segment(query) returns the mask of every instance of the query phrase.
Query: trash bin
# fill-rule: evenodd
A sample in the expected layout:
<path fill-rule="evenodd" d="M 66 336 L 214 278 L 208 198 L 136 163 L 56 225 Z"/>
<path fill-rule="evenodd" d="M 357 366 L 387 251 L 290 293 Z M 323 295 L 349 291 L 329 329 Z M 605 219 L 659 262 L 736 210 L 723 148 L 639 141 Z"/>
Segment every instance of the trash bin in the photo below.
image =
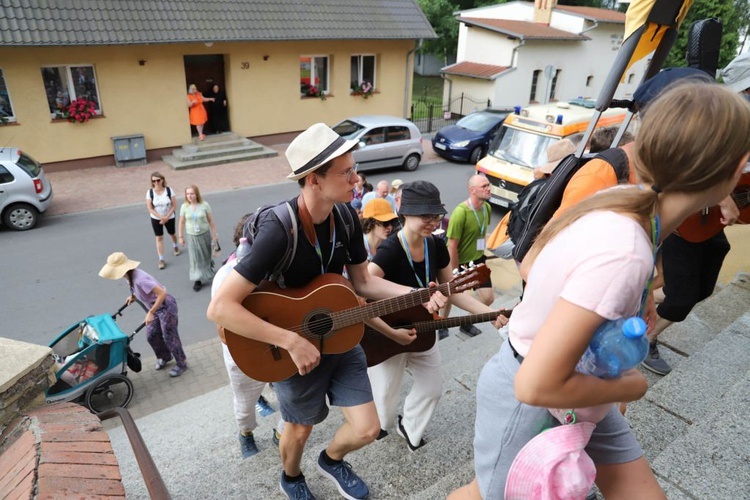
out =
<path fill-rule="evenodd" d="M 145 140 L 143 134 L 136 134 L 132 135 L 112 137 L 114 148 L 114 155 L 116 166 L 120 167 L 132 165 L 145 165 L 147 162 L 146 155 Z"/>

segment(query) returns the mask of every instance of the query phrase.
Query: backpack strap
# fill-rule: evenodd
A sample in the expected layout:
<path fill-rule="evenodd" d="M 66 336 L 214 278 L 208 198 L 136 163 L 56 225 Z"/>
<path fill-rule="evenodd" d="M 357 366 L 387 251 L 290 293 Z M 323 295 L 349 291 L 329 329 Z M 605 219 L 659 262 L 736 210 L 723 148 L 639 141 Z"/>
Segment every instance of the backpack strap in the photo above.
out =
<path fill-rule="evenodd" d="M 603 151 L 599 152 L 595 158 L 602 159 L 611 165 L 617 177 L 618 184 L 627 184 L 629 181 L 629 161 L 626 153 L 621 148 L 610 148 Z"/>
<path fill-rule="evenodd" d="M 153 205 L 154 195 L 154 191 L 152 187 L 150 190 L 149 188 L 149 195 L 152 202 Z"/>
<path fill-rule="evenodd" d="M 276 205 L 272 208 L 272 212 L 282 226 L 288 237 L 287 248 L 281 259 L 277 262 L 268 279 L 276 282 L 281 288 L 285 287 L 283 274 L 288 270 L 295 257 L 298 241 L 298 232 L 297 219 L 294 210 L 289 202 Z"/>
<path fill-rule="evenodd" d="M 354 220 L 350 210 L 346 204 L 342 203 L 337 203 L 334 207 L 345 227 L 346 241 L 342 242 L 346 251 L 346 262 L 350 262 L 349 245 L 354 234 Z"/>

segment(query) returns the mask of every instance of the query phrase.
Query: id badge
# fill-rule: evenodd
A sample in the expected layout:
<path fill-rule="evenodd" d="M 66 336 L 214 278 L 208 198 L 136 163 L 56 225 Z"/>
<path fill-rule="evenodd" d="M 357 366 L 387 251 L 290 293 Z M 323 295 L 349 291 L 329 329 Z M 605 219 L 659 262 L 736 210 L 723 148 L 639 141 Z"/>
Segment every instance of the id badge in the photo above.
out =
<path fill-rule="evenodd" d="M 194 231 L 195 233 L 199 233 L 200 231 L 200 225 L 196 223 L 195 225 L 194 223 Z"/>
<path fill-rule="evenodd" d="M 484 251 L 486 247 L 486 243 L 485 238 L 481 238 L 477 240 L 476 249 L 480 251 Z"/>

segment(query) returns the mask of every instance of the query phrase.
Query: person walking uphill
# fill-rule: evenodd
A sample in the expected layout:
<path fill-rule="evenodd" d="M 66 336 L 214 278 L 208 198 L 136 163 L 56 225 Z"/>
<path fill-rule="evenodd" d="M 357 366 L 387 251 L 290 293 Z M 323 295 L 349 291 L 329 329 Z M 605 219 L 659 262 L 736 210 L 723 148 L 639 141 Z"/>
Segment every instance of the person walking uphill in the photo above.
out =
<path fill-rule="evenodd" d="M 185 200 L 180 208 L 179 231 L 179 240 L 182 245 L 187 244 L 190 266 L 189 279 L 194 282 L 193 290 L 197 292 L 202 288 L 203 282 L 211 280 L 215 274 L 212 244 L 218 245 L 217 233 L 210 205 L 204 201 L 197 186 L 193 185 L 185 189 Z"/>
<path fill-rule="evenodd" d="M 378 435 L 380 427 L 366 370 L 366 358 L 359 344 L 342 354 L 323 354 L 305 337 L 267 322 L 243 306 L 243 302 L 274 269 L 279 257 L 288 250 L 289 238 L 274 212 L 269 210 L 258 224 L 254 241 L 248 253 L 225 279 L 212 299 L 207 312 L 207 317 L 237 335 L 276 346 L 287 351 L 298 372 L 287 379 L 274 384 L 285 424 L 279 445 L 282 464 L 280 488 L 291 499 L 314 499 L 300 467 L 305 445 L 315 425 L 325 420 L 329 411 L 327 403 L 340 407 L 345 420 L 328 445 L 318 456 L 317 467 L 321 474 L 332 481 L 343 496 L 349 499 L 365 499 L 369 494 L 369 488 L 344 459 L 350 453 L 374 441 Z M 311 126 L 294 139 L 285 152 L 293 172 L 287 177 L 300 185 L 301 195 L 288 201 L 300 230 L 293 260 L 281 276 L 287 288 L 305 287 L 322 274 L 341 275 L 345 267 L 357 296 L 373 299 L 381 299 L 409 293 L 412 289 L 369 275 L 366 265 L 367 254 L 360 225 L 349 203 L 357 176 L 352 152 L 358 142 L 345 140 L 325 124 L 319 123 Z M 431 312 L 445 305 L 445 297 L 436 291 L 425 305 Z"/>
<path fill-rule="evenodd" d="M 167 186 L 167 182 L 164 176 L 157 171 L 151 174 L 151 187 L 146 194 L 146 201 L 147 209 L 150 215 L 152 228 L 155 235 L 157 252 L 159 260 L 158 267 L 160 270 L 165 268 L 165 264 L 163 238 L 165 227 L 172 241 L 174 255 L 177 256 L 181 253 L 177 242 L 177 238 L 175 232 L 175 221 L 176 197 L 173 190 Z"/>
<path fill-rule="evenodd" d="M 131 260 L 122 252 L 115 252 L 108 257 L 106 263 L 99 272 L 99 276 L 112 280 L 126 278 L 131 293 L 127 300 L 128 305 L 136 299 L 143 303 L 148 309 L 144 320 L 147 326 L 147 340 L 153 349 L 157 358 L 155 370 L 163 370 L 173 358 L 177 364 L 169 372 L 170 377 L 179 377 L 187 368 L 186 358 L 178 331 L 178 311 L 176 302 L 173 296 L 167 293 L 165 287 L 149 274 L 142 270 L 138 269 L 140 262 Z"/>

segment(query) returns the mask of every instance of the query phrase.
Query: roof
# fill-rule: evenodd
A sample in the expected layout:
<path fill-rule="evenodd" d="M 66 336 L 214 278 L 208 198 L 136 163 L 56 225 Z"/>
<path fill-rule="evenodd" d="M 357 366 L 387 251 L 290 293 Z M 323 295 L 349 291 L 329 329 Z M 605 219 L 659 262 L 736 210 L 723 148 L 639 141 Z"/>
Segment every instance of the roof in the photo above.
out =
<path fill-rule="evenodd" d="M 497 32 L 523 40 L 548 40 L 571 41 L 580 41 L 591 40 L 587 36 L 558 29 L 542 24 L 525 21 L 523 21 L 459 17 L 458 21 L 470 26 L 475 26 Z"/>
<path fill-rule="evenodd" d="M 197 2 L 193 0 L 76 0 L 74 9 L 67 0 L 0 0 L 0 46 L 101 45 L 222 41 L 259 41 L 369 39 L 427 39 L 438 38 L 415 0 L 319 0 L 314 2 L 302 0 L 213 0 L 209 2 Z"/>
<path fill-rule="evenodd" d="M 499 75 L 510 68 L 506 66 L 500 66 L 463 61 L 446 67 L 441 70 L 442 73 L 451 75 L 471 77 L 475 78 L 493 80 L 500 76 Z"/>
<path fill-rule="evenodd" d="M 567 6 L 557 5 L 554 10 L 562 11 L 566 13 L 576 15 L 593 21 L 613 23 L 620 23 L 624 24 L 626 17 L 625 13 L 613 10 L 592 7 L 572 6 Z"/>

